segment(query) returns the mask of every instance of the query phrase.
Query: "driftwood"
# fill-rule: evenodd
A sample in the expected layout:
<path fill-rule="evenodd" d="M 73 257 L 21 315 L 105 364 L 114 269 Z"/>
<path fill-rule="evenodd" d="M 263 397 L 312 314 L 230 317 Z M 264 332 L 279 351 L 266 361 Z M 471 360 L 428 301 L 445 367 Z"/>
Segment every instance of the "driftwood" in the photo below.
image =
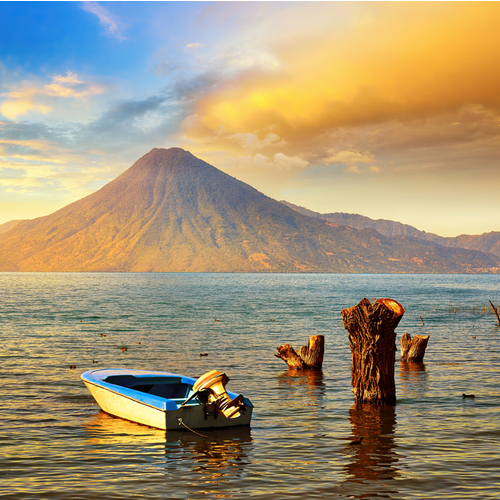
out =
<path fill-rule="evenodd" d="M 286 344 L 277 348 L 278 352 L 275 356 L 285 361 L 289 368 L 296 370 L 321 370 L 324 356 L 324 335 L 309 336 L 308 346 L 301 346 L 297 353 L 290 344 Z"/>
<path fill-rule="evenodd" d="M 499 324 L 500 326 L 500 319 L 499 314 L 497 309 L 491 301 L 491 300 L 489 301 L 494 311 Z"/>
<path fill-rule="evenodd" d="M 348 332 L 352 358 L 352 389 L 357 401 L 386 405 L 394 405 L 396 401 L 394 374 L 394 370 L 396 346 L 395 342 L 396 336 L 395 330 L 405 312 L 403 307 L 396 301 L 391 299 L 379 299 L 372 302 L 365 298 L 356 306 L 341 311 L 344 326 Z"/>
<path fill-rule="evenodd" d="M 422 362 L 428 342 L 430 336 L 416 335 L 412 338 L 408 333 L 404 333 L 400 339 L 401 347 L 401 360 L 407 362 Z"/>

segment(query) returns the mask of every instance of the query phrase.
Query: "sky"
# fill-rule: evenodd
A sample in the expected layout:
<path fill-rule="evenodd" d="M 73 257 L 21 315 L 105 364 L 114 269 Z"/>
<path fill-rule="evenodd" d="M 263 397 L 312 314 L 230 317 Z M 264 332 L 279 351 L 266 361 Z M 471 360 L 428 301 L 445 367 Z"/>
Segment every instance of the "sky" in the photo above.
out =
<path fill-rule="evenodd" d="M 500 231 L 500 2 L 0 2 L 0 222 L 44 216 L 101 188 L 153 148 L 180 147 L 274 199 L 287 201 L 321 213 L 343 212 L 398 221 L 444 236 Z"/>

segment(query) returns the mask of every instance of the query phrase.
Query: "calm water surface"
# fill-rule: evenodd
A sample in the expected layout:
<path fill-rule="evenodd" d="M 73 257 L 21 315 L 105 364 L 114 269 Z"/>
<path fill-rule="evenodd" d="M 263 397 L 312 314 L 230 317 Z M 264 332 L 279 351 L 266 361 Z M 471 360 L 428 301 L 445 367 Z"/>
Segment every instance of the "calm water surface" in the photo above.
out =
<path fill-rule="evenodd" d="M 160 499 L 251 498 L 266 499 L 320 498 L 463 499 L 500 498 L 500 332 L 488 301 L 500 304 L 500 275 L 351 275 L 201 274 L 86 274 L 0 273 L 0 497 L 14 499 Z M 100 411 L 80 379 L 81 372 L 98 367 L 119 367 L 173 371 L 196 377 L 214 368 L 226 372 L 231 380 L 227 388 L 249 397 L 255 406 L 251 430 L 205 431 L 206 438 L 187 432 L 165 432 L 114 418 Z M 355 406 L 350 383 L 350 352 L 347 332 L 343 329 L 340 310 L 357 304 L 363 298 L 394 298 L 407 309 L 398 329 L 398 350 L 400 334 L 431 334 L 424 364 L 396 364 L 397 405 L 389 407 Z M 323 374 L 297 375 L 288 372 L 285 363 L 274 356 L 277 346 L 289 343 L 298 349 L 313 334 L 325 334 L 326 348 Z M 363 445 L 351 446 L 348 440 L 364 435 Z M 462 399 L 462 393 L 475 393 L 475 399 Z"/>

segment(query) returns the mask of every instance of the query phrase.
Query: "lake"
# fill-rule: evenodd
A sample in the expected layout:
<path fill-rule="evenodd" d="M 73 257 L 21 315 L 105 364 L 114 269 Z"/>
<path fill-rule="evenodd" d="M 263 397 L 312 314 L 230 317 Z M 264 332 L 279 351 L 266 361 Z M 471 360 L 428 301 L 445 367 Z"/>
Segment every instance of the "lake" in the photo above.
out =
<path fill-rule="evenodd" d="M 500 304 L 500 275 L 202 274 L 0 273 L 0 378 L 2 403 L 0 407 L 0 498 L 17 499 L 194 499 L 227 498 L 279 499 L 308 498 L 475 499 L 500 498 L 500 329 L 488 300 Z M 106 367 L 163 370 L 197 377 L 213 368 L 225 372 L 230 379 L 227 389 L 247 396 L 255 406 L 251 429 L 203 431 L 204 437 L 187 431 L 161 431 L 112 417 L 99 410 L 80 378 L 82 371 Z M 342 324 L 341 309 L 356 305 L 363 297 L 396 299 L 406 310 L 398 328 L 395 374 L 397 404 L 393 406 L 356 405 L 351 390 L 351 358 L 348 336 Z M 322 373 L 290 374 L 285 363 L 274 355 L 278 346 L 289 343 L 296 348 L 307 343 L 309 335 L 325 335 L 325 356 Z M 431 335 L 423 364 L 400 363 L 399 339 L 405 333 Z M 350 445 L 351 438 L 364 436 L 362 445 Z M 476 395 L 463 400 L 462 393 Z"/>

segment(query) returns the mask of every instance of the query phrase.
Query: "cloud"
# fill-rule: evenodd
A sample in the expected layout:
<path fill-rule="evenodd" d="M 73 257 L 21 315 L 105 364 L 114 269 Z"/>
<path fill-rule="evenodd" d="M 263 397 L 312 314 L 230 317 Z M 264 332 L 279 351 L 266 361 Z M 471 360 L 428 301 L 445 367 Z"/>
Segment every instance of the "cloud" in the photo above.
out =
<path fill-rule="evenodd" d="M 97 16 L 101 24 L 105 29 L 108 34 L 120 41 L 128 40 L 122 33 L 122 31 L 126 26 L 115 19 L 114 19 L 112 15 L 103 7 L 97 2 L 86 1 L 81 8 Z"/>
<path fill-rule="evenodd" d="M 60 145 L 65 139 L 61 129 L 58 136 L 52 129 L 53 140 L 31 138 L 17 139 L 4 137 L 0 139 L 0 192 L 10 194 L 15 193 L 19 194 L 28 193 L 32 196 L 46 198 L 49 192 L 53 204 L 67 204 L 91 193 L 117 175 L 112 172 L 112 165 L 117 161 L 108 159 L 103 161 L 103 155 L 88 151 L 83 154 Z M 43 127 L 23 125 L 15 130 L 11 128 L 7 135 L 28 136 L 51 135 L 43 132 Z"/>
<path fill-rule="evenodd" d="M 142 152 L 148 147 L 160 147 L 171 142 L 169 138 L 174 135 L 186 113 L 172 95 L 167 93 L 160 93 L 141 99 L 123 99 L 115 102 L 104 111 L 94 120 L 81 126 L 78 134 L 74 136 L 74 141 L 77 141 L 81 148 L 89 147 L 115 154 L 119 154 L 126 151 L 130 155 L 132 150 Z"/>
<path fill-rule="evenodd" d="M 344 171 L 344 172 L 349 173 L 361 174 L 362 173 L 378 173 L 382 170 L 380 168 L 376 166 L 362 167 L 356 164 L 350 164 Z"/>
<path fill-rule="evenodd" d="M 161 104 L 161 98 L 142 101 L 122 101 L 96 119 L 87 123 L 72 123 L 54 120 L 49 123 L 37 122 L 0 122 L 0 185 L 11 192 L 32 192 L 44 197 L 49 190 L 63 204 L 68 203 L 91 193 L 121 173 L 150 148 L 157 146 L 167 133 L 164 122 L 165 118 L 154 115 Z M 2 173 L 16 171 L 16 176 L 1 174 Z M 153 123 L 148 124 L 150 118 Z"/>
<path fill-rule="evenodd" d="M 54 107 L 54 98 L 58 98 L 80 100 L 90 96 L 102 94 L 107 90 L 106 86 L 102 84 L 92 83 L 84 81 L 75 74 L 71 72 L 67 72 L 66 76 L 60 75 L 54 75 L 50 77 L 51 83 L 47 84 L 31 82 L 27 80 L 23 81 L 19 84 L 10 84 L 10 91 L 0 94 L 5 100 L 0 105 L 0 112 L 7 118 L 11 120 L 16 120 L 19 116 L 27 114 L 31 112 L 46 114 L 50 113 Z"/>
<path fill-rule="evenodd" d="M 45 161 L 46 161 L 48 157 L 42 155 L 47 155 L 51 156 L 53 152 L 61 152 L 62 148 L 53 144 L 46 140 L 36 139 L 16 139 L 0 138 L 0 160 L 3 161 L 7 156 L 9 159 L 18 158 L 36 157 Z M 57 162 L 57 160 L 51 158 L 50 161 Z"/>
<path fill-rule="evenodd" d="M 79 99 L 91 95 L 96 95 L 104 93 L 107 88 L 102 85 L 89 83 L 82 80 L 75 74 L 69 71 L 68 70 L 66 76 L 58 75 L 51 76 L 52 83 L 44 86 L 42 93 L 50 96 L 61 97 L 69 97 Z"/>
<path fill-rule="evenodd" d="M 272 162 L 266 161 L 262 164 L 268 168 L 284 169 L 289 170 L 294 169 L 301 170 L 309 166 L 309 162 L 301 158 L 296 156 L 292 157 L 287 156 L 282 153 L 278 153 L 273 156 Z M 256 155 L 259 156 L 259 161 L 262 157 L 262 155 Z M 253 163 L 256 163 L 255 158 Z"/>
<path fill-rule="evenodd" d="M 72 121 L 55 117 L 49 122 L 41 120 L 19 121 L 15 122 L 9 121 L 0 122 L 0 150 L 4 146 L 4 154 L 15 154 L 32 155 L 51 148 L 74 153 L 75 157 L 96 159 L 97 154 L 106 156 L 117 155 L 120 159 L 117 163 L 128 166 L 149 148 L 177 144 L 168 138 L 173 136 L 182 120 L 188 113 L 172 93 L 159 93 L 140 99 L 121 99 L 106 103 L 104 110 L 86 120 Z M 64 102 L 58 104 L 69 112 L 73 111 L 69 105 L 75 99 L 53 97 Z M 34 141 L 43 138 L 45 142 L 38 148 L 34 146 Z M 28 142 L 32 145 L 35 152 L 28 150 Z M 76 78 L 69 76 L 71 82 L 76 83 Z M 79 93 L 86 92 L 80 88 Z M 25 141 L 23 146 L 20 141 Z"/>
<path fill-rule="evenodd" d="M 352 173 L 361 173 L 361 169 L 356 165 L 349 165 L 345 170 L 345 172 Z"/>
<path fill-rule="evenodd" d="M 277 153 L 269 156 L 261 153 L 257 153 L 253 155 L 236 156 L 231 154 L 227 151 L 198 150 L 194 150 L 196 155 L 211 164 L 215 165 L 224 171 L 234 173 L 239 178 L 246 175 L 258 176 L 265 172 L 276 174 L 284 178 L 303 170 L 310 166 L 309 162 L 297 156 L 288 156 L 282 153 Z"/>
<path fill-rule="evenodd" d="M 310 160 L 328 158 L 327 142 L 339 130 L 421 120 L 439 120 L 440 116 L 460 113 L 464 107 L 479 105 L 498 116 L 500 111 L 500 70 L 497 63 L 500 43 L 500 4 L 493 2 L 369 2 L 362 3 L 308 2 L 279 6 L 258 24 L 238 26 L 245 31 L 233 45 L 242 48 L 252 38 L 260 53 L 248 51 L 249 59 L 230 74 L 220 74 L 223 78 L 216 86 L 200 95 L 193 114 L 199 117 L 194 128 L 184 127 L 184 135 L 194 141 L 210 142 L 225 148 L 229 138 L 244 138 L 251 134 L 263 138 L 268 127 L 288 145 L 283 151 L 288 155 L 306 154 Z M 221 50 L 212 57 L 216 64 L 233 60 Z M 240 140 L 241 154 L 249 143 Z"/>
<path fill-rule="evenodd" d="M 268 132 L 263 138 L 264 139 L 259 139 L 257 134 L 252 133 L 236 134 L 227 137 L 237 142 L 242 145 L 243 148 L 251 150 L 257 150 L 266 148 L 270 146 L 277 147 L 281 147 L 286 145 L 286 141 L 284 141 L 276 134 L 272 132 Z"/>
<path fill-rule="evenodd" d="M 11 120 L 16 120 L 19 115 L 23 115 L 31 112 L 35 112 L 43 114 L 47 114 L 51 111 L 51 107 L 42 103 L 37 103 L 35 99 L 38 93 L 37 89 L 24 86 L 21 90 L 15 91 L 0 94 L 0 97 L 6 97 L 7 99 L 0 106 L 0 112 L 5 117 Z"/>
<path fill-rule="evenodd" d="M 368 152 L 364 153 L 357 151 L 342 150 L 342 151 L 330 150 L 328 156 L 321 161 L 326 164 L 336 164 L 338 163 L 346 165 L 353 166 L 357 165 L 360 163 L 372 163 L 374 160 L 374 155 Z"/>

